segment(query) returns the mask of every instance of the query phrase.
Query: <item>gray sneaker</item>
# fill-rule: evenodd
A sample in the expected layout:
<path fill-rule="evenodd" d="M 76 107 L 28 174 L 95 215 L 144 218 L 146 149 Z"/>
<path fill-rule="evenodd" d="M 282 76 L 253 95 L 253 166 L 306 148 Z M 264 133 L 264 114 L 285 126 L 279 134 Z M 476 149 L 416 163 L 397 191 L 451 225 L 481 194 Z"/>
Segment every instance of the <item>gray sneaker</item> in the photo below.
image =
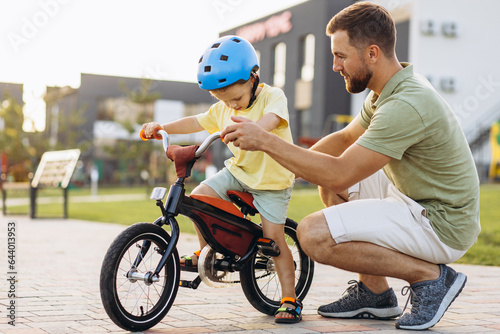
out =
<path fill-rule="evenodd" d="M 325 317 L 340 318 L 363 318 L 386 319 L 394 318 L 401 315 L 402 311 L 398 306 L 397 302 L 397 298 L 392 288 L 380 294 L 376 294 L 371 291 L 361 282 L 352 280 L 347 283 L 352 285 L 347 288 L 343 295 L 339 300 L 327 305 L 320 306 L 317 313 Z"/>
<path fill-rule="evenodd" d="M 457 272 L 448 266 L 440 264 L 441 274 L 438 279 L 431 281 L 425 281 L 416 283 L 408 287 L 403 288 L 403 296 L 410 292 L 409 299 L 412 305 L 411 312 L 405 314 L 396 321 L 396 327 L 401 329 L 418 330 L 425 330 L 435 325 L 442 317 L 450 305 L 460 293 L 465 285 L 467 279 L 465 275 Z"/>

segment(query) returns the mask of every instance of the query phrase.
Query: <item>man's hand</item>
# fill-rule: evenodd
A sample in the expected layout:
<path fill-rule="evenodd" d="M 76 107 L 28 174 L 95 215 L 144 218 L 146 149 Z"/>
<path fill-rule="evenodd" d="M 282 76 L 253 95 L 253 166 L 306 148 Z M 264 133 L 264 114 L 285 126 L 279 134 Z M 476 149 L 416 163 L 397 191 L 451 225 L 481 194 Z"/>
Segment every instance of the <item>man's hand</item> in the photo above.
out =
<path fill-rule="evenodd" d="M 256 123 L 244 117 L 236 117 L 232 116 L 230 119 L 236 123 L 229 125 L 222 130 L 221 136 L 226 144 L 233 141 L 233 145 L 247 151 L 253 151 L 262 150 L 264 143 L 264 137 L 270 133 L 267 132 Z"/>

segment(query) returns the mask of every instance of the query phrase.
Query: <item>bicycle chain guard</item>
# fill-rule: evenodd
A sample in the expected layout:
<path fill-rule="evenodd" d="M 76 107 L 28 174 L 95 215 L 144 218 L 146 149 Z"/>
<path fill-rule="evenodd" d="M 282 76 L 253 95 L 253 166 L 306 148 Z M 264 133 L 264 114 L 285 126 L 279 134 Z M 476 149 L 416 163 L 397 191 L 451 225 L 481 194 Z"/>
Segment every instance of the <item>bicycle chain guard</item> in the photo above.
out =
<path fill-rule="evenodd" d="M 215 288 L 220 288 L 229 287 L 234 285 L 240 283 L 239 276 L 239 272 L 232 272 L 228 270 L 221 270 L 215 268 L 215 260 L 221 260 L 225 257 L 222 254 L 218 253 L 214 250 L 207 244 L 202 250 L 198 259 L 198 273 L 202 281 L 208 286 Z"/>

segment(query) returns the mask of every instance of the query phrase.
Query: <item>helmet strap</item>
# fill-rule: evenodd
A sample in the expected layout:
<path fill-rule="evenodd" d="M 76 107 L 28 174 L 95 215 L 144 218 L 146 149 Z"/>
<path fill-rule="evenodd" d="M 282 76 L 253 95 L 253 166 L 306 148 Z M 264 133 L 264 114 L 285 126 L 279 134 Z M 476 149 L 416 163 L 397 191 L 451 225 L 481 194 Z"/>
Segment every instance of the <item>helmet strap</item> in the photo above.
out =
<path fill-rule="evenodd" d="M 252 96 L 247 107 L 247 109 L 251 107 L 253 103 L 256 99 L 256 95 L 255 94 L 258 87 L 260 81 L 259 77 L 256 73 L 252 72 L 251 75 L 254 79 L 254 81 L 252 89 Z"/>

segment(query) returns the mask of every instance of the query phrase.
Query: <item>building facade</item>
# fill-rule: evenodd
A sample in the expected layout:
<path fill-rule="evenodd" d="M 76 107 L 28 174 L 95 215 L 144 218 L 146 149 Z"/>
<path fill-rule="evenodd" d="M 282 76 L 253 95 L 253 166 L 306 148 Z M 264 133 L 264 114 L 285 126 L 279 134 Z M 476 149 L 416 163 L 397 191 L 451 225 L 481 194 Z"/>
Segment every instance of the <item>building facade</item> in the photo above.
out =
<path fill-rule="evenodd" d="M 136 161 L 125 157 L 127 151 L 123 151 L 123 160 L 114 156 L 122 146 L 132 148 L 134 142 L 140 141 L 139 134 L 142 123 L 149 122 L 154 120 L 163 123 L 206 111 L 214 99 L 206 92 L 201 90 L 196 83 L 179 82 L 87 74 L 81 74 L 81 86 L 77 90 L 69 87 L 48 87 L 45 98 L 47 114 L 46 119 L 46 132 L 53 147 L 58 143 L 80 148 L 82 152 L 81 159 L 86 175 L 91 168 L 98 168 L 101 182 L 108 183 L 131 183 L 123 180 L 130 177 L 116 176 L 125 174 L 129 169 L 136 168 L 141 157 L 139 152 Z M 172 143 L 190 143 L 202 141 L 207 134 L 199 133 L 191 135 L 174 136 Z M 145 152 L 155 143 L 142 148 Z M 147 165 L 149 161 L 141 162 Z"/>
<path fill-rule="evenodd" d="M 493 65 L 500 48 L 496 35 L 500 24 L 495 15 L 500 9 L 500 2 L 493 0 L 483 0 L 472 2 L 465 0 L 377 0 L 380 4 L 387 8 L 396 22 L 397 34 L 396 54 L 399 60 L 412 62 L 416 71 L 426 76 L 455 112 L 471 147 L 481 178 L 485 177 L 492 157 L 490 129 L 500 118 L 500 70 Z M 330 41 L 325 32 L 326 25 L 336 13 L 355 2 L 351 0 L 311 0 L 225 31 L 219 35 L 239 35 L 249 40 L 257 51 L 260 62 L 259 74 L 262 82 L 282 88 L 287 98 L 294 143 L 309 146 L 321 137 L 341 128 L 357 114 L 368 91 L 358 94 L 348 94 L 341 74 L 332 71 L 333 59 L 330 48 Z M 88 74 L 81 74 L 81 86 L 77 89 L 66 87 L 48 87 L 45 99 L 47 107 L 46 133 L 54 147 L 58 143 L 73 142 L 82 149 L 82 160 L 89 162 L 107 157 L 101 148 L 111 146 L 120 141 L 137 141 L 140 120 L 165 122 L 205 111 L 215 100 L 194 83 L 151 80 L 141 103 L 130 102 L 130 97 L 144 95 L 144 81 L 140 79 Z M 8 88 L 18 101 L 22 101 L 22 85 L 0 84 L 0 94 Z M 207 134 L 198 134 L 193 136 L 175 136 L 179 142 L 200 142 Z M 227 153 L 222 147 L 215 150 L 214 161 L 220 166 Z M 68 128 L 78 129 L 71 132 Z"/>
<path fill-rule="evenodd" d="M 260 58 L 260 77 L 265 83 L 282 88 L 287 97 L 290 117 L 290 124 L 295 142 L 307 146 L 319 138 L 342 127 L 350 118 L 354 103 L 351 95 L 346 91 L 343 76 L 333 71 L 333 57 L 330 47 L 330 40 L 326 33 L 326 27 L 331 18 L 344 8 L 356 2 L 351 0 L 317 0 L 306 2 L 223 32 L 220 35 L 234 34 L 245 38 L 253 44 Z M 398 22 L 398 41 L 397 52 L 400 59 L 408 60 L 408 21 Z"/>
<path fill-rule="evenodd" d="M 21 84 L 9 83 L 0 83 L 0 101 L 2 101 L 8 96 L 12 97 L 12 98 L 20 104 L 22 104 L 23 98 L 22 99 L 23 91 L 23 85 Z"/>
<path fill-rule="evenodd" d="M 309 1 L 221 33 L 220 35 L 238 35 L 247 39 L 253 44 L 258 53 L 260 64 L 259 74 L 262 81 L 270 85 L 282 88 L 288 100 L 288 106 L 290 117 L 290 124 L 295 142 L 302 138 L 319 137 L 324 133 L 325 122 L 329 115 L 336 114 L 350 114 L 350 98 L 344 87 L 344 80 L 340 75 L 332 71 L 332 59 L 329 40 L 325 33 L 326 25 L 333 15 L 354 1 L 345 0 L 331 1 L 325 0 Z"/>
<path fill-rule="evenodd" d="M 454 110 L 472 149 L 481 179 L 485 179 L 491 158 L 489 136 L 491 127 L 500 117 L 500 70 L 494 65 L 500 44 L 495 42 L 500 24 L 495 15 L 500 9 L 500 2 L 493 0 L 483 0 L 472 2 L 465 0 L 374 0 L 388 9 L 396 23 L 397 35 L 396 53 L 399 60 L 413 63 L 416 72 L 424 75 Z M 311 0 L 279 12 L 222 32 L 221 35 L 234 34 L 244 37 L 253 43 L 260 57 L 260 75 L 264 82 L 281 87 L 287 96 L 292 130 L 295 142 L 309 144 L 318 138 L 338 129 L 350 119 L 339 115 L 357 115 L 368 92 L 351 95 L 345 90 L 343 78 L 332 70 L 333 57 L 330 50 L 330 42 L 325 33 L 326 25 L 335 14 L 356 1 L 340 0 Z"/>

